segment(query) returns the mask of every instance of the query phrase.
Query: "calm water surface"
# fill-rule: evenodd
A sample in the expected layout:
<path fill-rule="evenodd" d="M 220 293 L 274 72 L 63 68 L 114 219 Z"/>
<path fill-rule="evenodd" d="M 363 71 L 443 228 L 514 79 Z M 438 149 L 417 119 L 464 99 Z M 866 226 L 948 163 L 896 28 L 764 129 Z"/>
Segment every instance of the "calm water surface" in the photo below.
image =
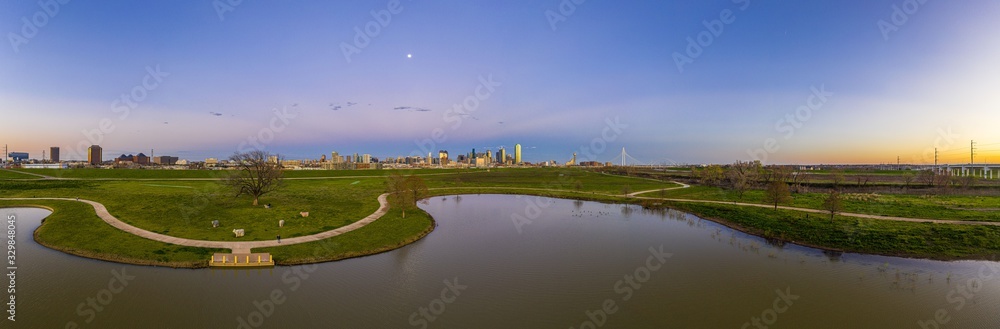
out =
<path fill-rule="evenodd" d="M 3 328 L 228 328 L 430 328 L 739 328 L 757 323 L 770 328 L 922 328 L 980 328 L 1000 328 L 1000 262 L 944 262 L 849 254 L 836 255 L 790 245 L 780 247 L 690 215 L 677 212 L 646 213 L 637 207 L 547 198 L 500 195 L 468 195 L 432 198 L 422 208 L 434 216 L 440 226 L 426 238 L 404 248 L 373 256 L 316 265 L 254 270 L 188 270 L 125 265 L 80 258 L 43 248 L 29 237 L 49 211 L 37 209 L 0 209 L 5 218 L 13 214 L 17 221 L 17 322 L 4 321 Z"/>

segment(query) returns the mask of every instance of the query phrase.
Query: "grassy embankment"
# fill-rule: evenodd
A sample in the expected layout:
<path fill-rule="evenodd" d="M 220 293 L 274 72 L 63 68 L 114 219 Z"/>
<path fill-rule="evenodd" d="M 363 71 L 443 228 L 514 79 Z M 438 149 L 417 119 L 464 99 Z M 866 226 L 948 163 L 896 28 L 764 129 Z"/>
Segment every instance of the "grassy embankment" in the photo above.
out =
<path fill-rule="evenodd" d="M 919 223 L 855 218 L 837 215 L 833 221 L 828 215 L 806 214 L 797 211 L 735 206 L 731 205 L 670 202 L 669 207 L 697 215 L 754 235 L 830 250 L 897 256 L 948 260 L 959 259 L 977 259 L 996 260 L 1000 252 L 1000 227 L 994 226 Z"/>
<path fill-rule="evenodd" d="M 114 216 L 131 225 L 162 234 L 201 240 L 236 241 L 269 240 L 278 235 L 286 238 L 317 233 L 347 225 L 372 213 L 378 208 L 377 195 L 382 193 L 384 177 L 392 171 L 303 171 L 313 177 L 332 177 L 318 180 L 287 180 L 284 188 L 261 199 L 261 204 L 270 203 L 274 208 L 252 207 L 249 198 L 233 198 L 230 192 L 215 181 L 201 180 L 129 180 L 155 178 L 209 178 L 215 174 L 207 171 L 99 170 L 68 170 L 55 174 L 37 170 L 46 175 L 80 178 L 76 180 L 38 180 L 28 181 L 0 180 L 0 195 L 7 197 L 78 197 L 103 203 Z M 47 221 L 37 233 L 39 241 L 53 248 L 88 257 L 133 263 L 189 267 L 203 266 L 212 250 L 167 245 L 126 234 L 102 222 L 88 206 L 73 202 L 36 200 L 32 201 L 5 201 L 2 206 L 33 204 L 55 209 L 55 220 Z M 434 189 L 434 195 L 462 193 L 541 193 L 554 196 L 595 195 L 594 199 L 608 199 L 599 193 L 620 193 L 633 188 L 653 188 L 673 185 L 646 180 L 607 176 L 576 170 L 517 170 L 467 171 L 455 176 L 449 170 L 419 170 L 411 172 L 424 176 L 431 188 L 450 188 L 454 190 Z M 433 228 L 433 221 L 422 211 L 410 212 L 405 220 L 393 210 L 383 218 L 361 229 L 319 242 L 262 249 L 275 255 L 278 264 L 293 264 L 353 257 L 394 249 L 423 237 Z M 567 192 L 546 192 L 531 190 L 512 190 L 513 187 L 575 189 Z M 233 228 L 245 228 L 247 236 L 237 239 L 230 233 Z M 211 220 L 220 220 L 221 228 L 211 228 Z M 286 220 L 285 227 L 278 228 L 278 220 Z M 302 211 L 309 211 L 309 217 L 300 217 Z M 87 231 L 79 231 L 79 225 L 87 226 Z M 290 177 L 302 175 L 297 172 L 289 172 Z M 128 246 L 128 252 L 122 252 L 121 246 Z M 119 180 L 103 180 L 111 176 Z"/>
<path fill-rule="evenodd" d="M 4 195 L 78 197 L 101 201 L 119 218 L 133 225 L 161 233 L 198 239 L 235 240 L 230 232 L 233 227 L 247 228 L 247 236 L 240 241 L 272 239 L 277 234 L 287 237 L 310 234 L 342 226 L 368 215 L 378 207 L 375 198 L 382 190 L 383 176 L 393 171 L 332 171 L 308 172 L 315 177 L 347 177 L 351 179 L 289 180 L 285 189 L 264 197 L 261 202 L 274 204 L 275 208 L 252 207 L 246 198 L 234 199 L 214 181 L 114 181 L 92 180 L 68 181 L 0 181 Z M 677 202 L 665 204 L 753 234 L 827 249 L 867 253 L 945 259 L 969 258 L 990 259 L 1000 252 L 1000 228 L 991 226 L 950 225 L 858 219 L 839 216 L 832 222 L 829 217 L 786 210 Z M 485 171 L 454 171 L 447 175 L 424 175 L 433 195 L 491 193 L 528 194 L 609 202 L 642 202 L 622 195 L 629 192 L 677 186 L 671 183 L 605 175 L 582 170 L 554 169 L 505 169 Z M 430 232 L 434 223 L 425 212 L 410 212 L 405 220 L 394 209 L 382 219 L 356 231 L 319 242 L 262 249 L 275 255 L 281 264 L 294 264 L 354 257 L 393 249 L 416 240 Z M 845 201 L 845 211 L 907 217 L 978 220 L 999 220 L 988 206 L 996 202 L 988 197 L 881 195 L 878 202 L 855 200 Z M 211 252 L 181 249 L 172 252 L 161 246 L 146 246 L 130 241 L 138 237 L 124 235 L 122 245 L 134 245 L 131 262 L 196 259 Z M 643 196 L 735 201 L 735 194 L 715 188 L 694 187 L 687 189 L 648 193 Z M 798 194 L 792 205 L 807 208 L 820 208 L 822 194 Z M 75 250 L 108 251 L 99 241 L 73 241 Z M 750 191 L 744 197 L 744 202 L 762 202 L 762 192 Z M 218 218 L 224 226 L 213 230 L 208 222 Z M 410 171 L 422 175 L 449 172 L 438 170 Z M 61 202 L 39 202 L 58 209 L 65 206 Z M 278 231 L 277 219 L 286 219 L 286 227 Z M 310 218 L 300 218 L 298 211 L 310 211 Z M 108 225 L 96 225 L 100 229 L 118 232 Z M 106 236 L 108 232 L 91 232 L 91 236 Z M 139 170 L 134 175 L 155 175 Z M 92 172 L 65 175 L 97 175 Z M 92 211 L 85 211 L 98 222 Z"/>
<path fill-rule="evenodd" d="M 911 218 L 953 220 L 984 221 L 1000 221 L 1000 198 L 988 196 L 887 194 L 852 194 L 844 194 L 842 203 L 844 212 Z M 734 191 L 716 187 L 694 186 L 692 188 L 642 194 L 641 196 L 656 197 L 765 204 L 763 191 L 757 190 L 747 191 L 741 200 Z M 821 209 L 827 193 L 799 193 L 793 195 L 793 201 L 788 206 L 813 209 Z"/>

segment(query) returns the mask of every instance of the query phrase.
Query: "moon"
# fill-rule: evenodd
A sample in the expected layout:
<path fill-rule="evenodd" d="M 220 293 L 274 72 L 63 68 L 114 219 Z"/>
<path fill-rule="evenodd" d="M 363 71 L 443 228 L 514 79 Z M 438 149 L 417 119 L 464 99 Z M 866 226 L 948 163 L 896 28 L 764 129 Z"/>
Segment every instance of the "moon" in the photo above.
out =
<path fill-rule="evenodd" d="M 412 54 L 407 54 L 406 57 L 408 58 L 412 58 Z"/>

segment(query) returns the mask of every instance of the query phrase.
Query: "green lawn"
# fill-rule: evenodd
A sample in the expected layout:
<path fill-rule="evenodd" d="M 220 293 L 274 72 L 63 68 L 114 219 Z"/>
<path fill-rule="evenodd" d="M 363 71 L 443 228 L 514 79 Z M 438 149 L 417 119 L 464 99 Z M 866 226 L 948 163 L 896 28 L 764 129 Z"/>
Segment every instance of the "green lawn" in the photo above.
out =
<path fill-rule="evenodd" d="M 213 180 L 145 180 L 172 171 L 126 171 L 91 169 L 64 171 L 83 179 L 69 180 L 40 180 L 22 181 L 0 180 L 0 195 L 7 197 L 61 197 L 89 199 L 104 204 L 112 215 L 131 225 L 162 234 L 200 240 L 233 241 L 272 240 L 278 235 L 288 238 L 327 231 L 352 223 L 373 213 L 379 206 L 376 197 L 384 191 L 384 176 L 397 171 L 385 170 L 357 171 L 316 171 L 314 175 L 336 175 L 351 179 L 285 180 L 283 189 L 261 197 L 259 206 L 253 206 L 250 197 L 234 198 L 232 192 Z M 576 169 L 497 169 L 487 170 L 426 170 L 404 171 L 422 175 L 435 195 L 466 193 L 527 193 L 610 201 L 617 199 L 603 194 L 620 194 L 625 190 L 632 191 L 677 186 L 673 184 L 643 179 L 609 176 Z M 89 206 L 73 202 L 49 201 L 31 201 L 55 208 L 57 215 L 73 219 L 48 221 L 39 232 L 46 245 L 69 252 L 102 259 L 117 259 L 128 262 L 166 264 L 185 267 L 200 259 L 207 261 L 210 250 L 166 245 L 123 233 L 100 221 Z M 427 214 L 420 211 L 410 212 L 404 221 L 394 212 L 360 230 L 322 242 L 267 248 L 283 264 L 339 259 L 389 250 L 413 241 L 429 232 L 433 224 Z M 235 228 L 246 229 L 245 237 L 235 238 L 231 232 Z M 76 223 L 87 223 L 89 230 L 82 234 L 70 234 L 80 230 Z M 510 187 L 558 189 L 554 192 L 514 189 Z M 142 178 L 142 180 L 101 180 L 110 177 Z M 324 253 L 314 254 L 315 246 L 323 246 Z M 214 229 L 210 223 L 218 219 L 222 226 Z M 17 205 L 25 202 L 5 202 L 0 205 Z M 285 220 L 285 227 L 278 228 L 278 220 Z M 204 174 L 210 171 L 177 171 Z M 263 204 L 273 204 L 272 209 L 264 209 Z M 309 217 L 302 217 L 299 212 L 309 212 Z"/>
<path fill-rule="evenodd" d="M 187 247 L 164 243 L 137 237 L 106 224 L 94 213 L 93 206 L 73 201 L 4 201 L 0 200 L 0 207 L 41 206 L 55 210 L 35 232 L 35 240 L 41 244 L 57 250 L 92 258 L 121 262 L 180 267 L 202 267 L 207 265 L 207 260 L 211 254 L 222 250 Z"/>
<path fill-rule="evenodd" d="M 670 203 L 670 207 L 706 218 L 711 218 L 752 234 L 828 249 L 899 256 L 945 259 L 994 259 L 1000 251 L 1000 227 L 995 226 L 918 223 L 865 219 L 837 216 L 831 221 L 829 216 L 810 214 L 795 211 L 716 204 Z"/>
<path fill-rule="evenodd" d="M 7 197 L 78 197 L 102 202 L 118 218 L 137 227 L 168 235 L 205 240 L 236 241 L 271 240 L 277 235 L 287 238 L 326 231 L 352 223 L 374 212 L 378 207 L 376 196 L 383 192 L 385 176 L 397 170 L 335 171 L 288 171 L 288 176 L 343 177 L 348 179 L 318 179 L 286 180 L 284 188 L 260 198 L 261 206 L 252 206 L 250 197 L 236 198 L 216 180 L 172 180 L 157 175 L 176 175 L 170 171 L 65 170 L 81 180 L 0 180 L 0 195 Z M 1000 228 L 968 225 L 936 225 L 839 217 L 831 222 L 828 217 L 784 210 L 677 202 L 666 205 L 718 221 L 754 234 L 832 249 L 896 255 L 941 258 L 987 258 L 1000 252 Z M 569 168 L 511 168 L 484 170 L 414 170 L 397 172 L 422 174 L 432 195 L 487 193 L 527 194 L 608 202 L 641 202 L 623 193 L 679 186 L 674 183 L 646 179 L 608 175 L 591 171 Z M 213 250 L 169 245 L 129 235 L 103 223 L 88 205 L 65 201 L 2 202 L 0 206 L 38 204 L 57 210 L 36 233 L 39 242 L 56 249 L 83 256 L 133 263 L 193 267 L 204 266 Z M 405 220 L 397 210 L 390 210 L 389 214 L 361 229 L 319 242 L 259 249 L 273 254 L 278 264 L 294 264 L 341 259 L 391 250 L 423 237 L 433 228 L 433 220 L 423 211 L 411 211 Z M 844 211 L 908 217 L 977 220 L 999 220 L 996 198 L 962 196 L 848 195 Z M 735 193 L 714 187 L 695 187 L 648 193 L 643 196 L 735 201 Z M 824 193 L 795 194 L 794 206 L 819 209 Z M 743 202 L 763 203 L 761 190 L 746 193 Z M 232 228 L 246 229 L 246 237 L 233 238 Z M 211 175 L 212 171 L 176 171 L 188 175 Z M 222 227 L 211 228 L 211 220 L 220 220 Z M 278 220 L 286 220 L 285 227 L 278 228 Z M 275 207 L 267 210 L 262 205 L 270 203 Z M 298 215 L 307 210 L 309 218 Z M 122 180 L 102 180 L 114 176 Z"/>
<path fill-rule="evenodd" d="M 1000 198 L 983 196 L 939 195 L 869 194 L 844 194 L 843 211 L 847 212 L 900 217 L 955 220 L 1000 221 Z M 764 204 L 764 192 L 757 190 L 746 192 L 741 201 L 735 192 L 715 187 L 693 186 L 690 188 L 667 191 L 663 193 L 648 193 L 641 196 L 709 200 L 754 203 Z M 804 208 L 820 209 L 826 197 L 825 193 L 801 193 L 793 195 L 793 202 L 786 205 Z"/>
<path fill-rule="evenodd" d="M 579 169 L 558 168 L 512 169 L 493 169 L 488 172 L 478 171 L 469 171 L 451 175 L 428 177 L 428 187 L 433 188 L 505 187 L 518 188 L 555 189 L 560 190 L 603 193 L 608 194 L 622 194 L 626 190 L 633 192 L 660 188 L 677 187 L 677 184 L 646 179 L 607 175 Z"/>
<path fill-rule="evenodd" d="M 0 169 L 0 179 L 39 179 L 40 177 L 35 176 L 22 173 L 15 170 L 10 170 Z"/>
<path fill-rule="evenodd" d="M 255 249 L 256 252 L 270 252 L 279 265 L 288 265 L 329 261 L 361 256 L 382 252 L 398 248 L 417 240 L 431 232 L 433 225 L 433 221 L 429 215 L 422 211 L 412 211 L 408 213 L 406 218 L 402 218 L 401 212 L 393 210 L 378 220 L 357 230 L 349 232 L 339 236 L 319 241 L 286 246 Z"/>

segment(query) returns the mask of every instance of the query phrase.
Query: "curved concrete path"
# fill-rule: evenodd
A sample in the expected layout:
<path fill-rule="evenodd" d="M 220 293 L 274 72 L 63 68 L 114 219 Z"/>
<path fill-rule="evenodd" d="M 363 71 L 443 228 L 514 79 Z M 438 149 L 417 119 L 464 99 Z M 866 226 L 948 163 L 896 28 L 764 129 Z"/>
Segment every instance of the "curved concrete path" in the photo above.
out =
<path fill-rule="evenodd" d="M 974 225 L 979 225 L 1000 226 L 1000 222 L 969 221 L 961 220 L 949 220 L 900 217 L 864 214 L 844 212 L 837 212 L 837 215 L 860 218 L 884 220 L 925 223 L 951 224 Z M 705 203 L 720 204 L 742 206 L 766 208 L 774 208 L 774 205 L 734 202 L 707 200 L 679 199 L 646 197 L 634 197 L 641 199 L 660 200 L 677 202 L 698 203 Z M 817 209 L 782 206 L 778 205 L 778 209 L 790 210 L 828 215 L 828 211 Z"/>
<path fill-rule="evenodd" d="M 929 219 L 900 217 L 876 215 L 852 213 L 846 212 L 838 212 L 837 214 L 842 216 L 872 219 L 924 223 L 950 224 L 969 225 L 977 225 L 1000 226 L 1000 222 Z M 664 190 L 670 190 L 688 188 L 690 185 L 678 182 L 672 182 L 683 186 L 642 191 L 631 193 L 624 196 L 640 199 L 659 200 L 666 201 L 696 203 L 705 203 L 767 208 L 774 208 L 774 205 L 722 201 L 708 200 L 666 198 L 650 197 L 643 197 L 637 195 Z M 804 208 L 785 206 L 778 206 L 779 209 L 791 210 L 828 215 L 830 212 L 819 209 Z M 588 193 L 583 192 L 541 188 L 496 187 L 493 187 L 499 189 L 529 190 L 546 191 Z M 480 189 L 483 187 L 449 187 L 445 188 L 432 188 L 429 190 L 466 189 Z M 615 194 L 598 193 L 602 195 L 621 197 L 623 195 Z"/>
<path fill-rule="evenodd" d="M 0 200 L 58 200 L 83 202 L 93 206 L 97 215 L 108 224 L 129 233 L 152 240 L 173 244 L 195 247 L 231 249 L 233 253 L 250 253 L 252 248 L 270 247 L 303 243 L 317 241 L 340 235 L 360 228 L 382 217 L 388 210 L 387 194 L 382 194 L 377 198 L 381 206 L 375 212 L 358 221 L 336 229 L 311 235 L 284 239 L 280 245 L 277 240 L 254 241 L 241 242 L 237 241 L 217 241 L 195 240 L 164 235 L 135 227 L 123 222 L 111 215 L 103 204 L 90 200 L 67 198 L 0 198 Z M 925 219 L 838 212 L 839 215 L 859 218 L 924 223 L 1000 226 L 1000 222 L 964 221 L 956 220 Z M 656 191 L 688 188 L 691 185 L 675 182 L 683 186 L 635 192 L 626 195 L 631 198 L 697 203 L 707 203 L 766 208 L 773 208 L 773 205 L 707 200 L 642 197 L 637 195 Z M 822 214 L 830 214 L 824 210 L 783 206 L 778 206 L 779 209 L 791 210 Z M 565 190 L 538 188 L 496 187 L 500 189 L 507 189 L 568 192 Z M 479 189 L 483 187 L 450 187 L 446 188 L 432 188 L 433 190 L 446 189 Z M 604 195 L 615 196 L 619 195 L 600 193 Z"/>
<path fill-rule="evenodd" d="M 641 191 L 640 191 L 628 194 L 627 196 L 632 197 L 637 197 L 638 195 L 648 193 L 660 191 L 667 191 L 671 190 L 688 188 L 691 186 L 690 185 L 683 183 L 675 181 L 672 181 L 672 183 L 678 184 L 681 186 L 666 188 Z"/>
<path fill-rule="evenodd" d="M 110 214 L 103 204 L 90 200 L 67 198 L 0 198 L 0 200 L 52 200 L 77 201 L 89 204 L 94 207 L 96 214 L 105 222 L 114 227 L 129 233 L 152 240 L 173 244 L 194 247 L 231 249 L 233 253 L 249 253 L 252 248 L 270 247 L 303 243 L 317 241 L 340 235 L 360 228 L 382 217 L 388 211 L 387 194 L 381 194 L 378 198 L 380 206 L 375 212 L 360 220 L 345 226 L 332 230 L 311 235 L 282 239 L 281 244 L 276 240 L 254 241 L 217 241 L 195 240 L 164 235 L 135 227 L 123 222 Z"/>
<path fill-rule="evenodd" d="M 860 218 L 924 223 L 953 224 L 1000 226 L 1000 222 L 969 221 L 957 220 L 926 219 L 876 215 L 844 212 L 838 212 L 837 215 Z M 660 200 L 678 202 L 719 204 L 766 208 L 774 208 L 773 205 L 749 203 L 709 200 L 683 199 L 648 197 L 642 197 L 637 195 L 664 190 L 670 190 L 688 188 L 690 185 L 674 181 L 672 182 L 683 186 L 676 187 L 643 191 L 628 194 L 629 197 L 641 199 Z M 783 206 L 778 205 L 778 209 L 790 210 L 828 215 L 829 212 L 821 209 L 817 209 Z"/>

